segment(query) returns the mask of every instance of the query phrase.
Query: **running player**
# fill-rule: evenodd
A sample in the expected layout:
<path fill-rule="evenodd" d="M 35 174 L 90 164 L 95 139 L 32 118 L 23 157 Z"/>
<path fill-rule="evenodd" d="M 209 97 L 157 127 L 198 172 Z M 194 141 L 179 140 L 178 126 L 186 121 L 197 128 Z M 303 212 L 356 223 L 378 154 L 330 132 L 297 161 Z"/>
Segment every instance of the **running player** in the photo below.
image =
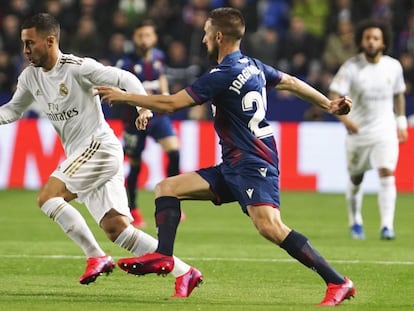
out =
<path fill-rule="evenodd" d="M 211 57 L 217 61 L 218 65 L 203 75 L 190 86 L 173 95 L 151 95 L 147 97 L 122 91 L 118 88 L 103 86 L 97 88 L 105 100 L 114 103 L 121 101 L 162 112 L 171 112 L 198 104 L 204 103 L 211 99 L 215 108 L 214 124 L 222 147 L 222 164 L 167 178 L 157 185 L 155 191 L 155 217 L 159 240 L 157 251 L 137 257 L 120 259 L 117 263 L 121 269 L 134 274 L 157 273 L 168 273 L 174 265 L 173 248 L 181 211 L 180 206 L 181 200 L 210 200 L 217 204 L 238 201 L 243 212 L 248 215 L 261 235 L 282 248 L 301 263 L 318 273 L 327 284 L 326 296 L 319 304 L 325 306 L 334 306 L 356 294 L 353 282 L 333 269 L 311 244 L 305 236 L 290 228 L 282 222 L 280 213 L 278 157 L 274 138 L 271 127 L 265 117 L 266 109 L 266 87 L 275 87 L 279 90 L 287 90 L 333 114 L 345 114 L 349 112 L 352 102 L 346 97 L 331 101 L 322 94 L 307 84 L 296 78 L 281 72 L 241 53 L 240 44 L 245 28 L 244 18 L 238 9 L 230 8 L 219 8 L 210 12 L 209 17 L 205 24 L 203 40 Z"/>
<path fill-rule="evenodd" d="M 44 213 L 58 224 L 73 241 L 82 248 L 87 258 L 86 270 L 79 280 L 80 284 L 88 284 L 95 281 L 97 277 L 103 273 L 110 273 L 114 267 L 114 260 L 101 249 L 83 217 L 69 202 L 75 199 L 85 204 L 91 214 L 110 240 L 137 256 L 157 249 L 157 240 L 131 225 L 132 218 L 128 206 L 127 197 L 124 185 L 123 156 L 121 144 L 104 118 L 99 97 L 95 95 L 93 85 L 108 84 L 141 94 L 146 94 L 139 80 L 132 74 L 114 67 L 104 66 L 92 59 L 62 53 L 59 48 L 60 25 L 51 14 L 40 13 L 28 18 L 22 25 L 21 37 L 24 53 L 31 65 L 24 69 L 19 77 L 16 91 L 11 100 L 0 108 L 0 125 L 18 120 L 35 101 L 50 121 L 61 139 L 67 158 L 56 168 L 40 191 L 37 201 L 39 206 Z M 176 258 L 176 268 L 173 274 L 176 278 L 175 297 L 187 297 L 202 280 L 202 273 Z M 150 117 L 150 111 L 144 110 L 142 117 Z"/>

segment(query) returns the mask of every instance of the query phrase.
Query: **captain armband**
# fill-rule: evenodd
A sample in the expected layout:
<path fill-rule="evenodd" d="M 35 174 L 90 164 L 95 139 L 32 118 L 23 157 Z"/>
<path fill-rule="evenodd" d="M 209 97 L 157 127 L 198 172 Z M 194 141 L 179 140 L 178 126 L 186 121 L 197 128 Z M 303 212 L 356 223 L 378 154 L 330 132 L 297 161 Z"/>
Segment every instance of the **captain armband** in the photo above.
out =
<path fill-rule="evenodd" d="M 396 117 L 396 121 L 398 129 L 407 129 L 408 125 L 407 119 L 405 115 L 401 115 Z"/>

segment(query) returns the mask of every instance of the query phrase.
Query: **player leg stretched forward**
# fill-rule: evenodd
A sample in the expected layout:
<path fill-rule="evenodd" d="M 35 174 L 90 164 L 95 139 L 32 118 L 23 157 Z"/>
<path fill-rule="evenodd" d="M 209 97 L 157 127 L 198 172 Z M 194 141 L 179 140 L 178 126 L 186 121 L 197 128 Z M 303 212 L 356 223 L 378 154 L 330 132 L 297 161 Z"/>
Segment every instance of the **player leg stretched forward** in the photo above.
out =
<path fill-rule="evenodd" d="M 284 249 L 291 256 L 320 275 L 327 285 L 326 294 L 320 305 L 325 306 L 334 306 L 355 295 L 355 288 L 352 281 L 338 273 L 315 249 L 306 237 L 285 225 L 281 219 L 279 193 L 279 165 L 278 154 L 271 124 L 266 119 L 267 98 L 266 89 L 272 87 L 290 92 L 332 114 L 348 114 L 352 105 L 352 100 L 345 96 L 335 100 L 331 100 L 301 80 L 245 55 L 240 50 L 240 43 L 246 27 L 241 12 L 233 8 L 221 8 L 211 11 L 204 27 L 205 34 L 203 40 L 209 54 L 219 64 L 201 76 L 188 87 L 172 95 L 152 95 L 144 96 L 111 87 L 97 87 L 98 92 L 103 96 L 103 100 L 115 104 L 120 101 L 165 113 L 171 112 L 212 101 L 214 105 L 214 124 L 222 149 L 222 164 L 215 166 L 167 178 L 157 185 L 155 191 L 155 216 L 159 242 L 156 251 L 139 257 L 120 259 L 118 263 L 121 268 L 131 273 L 140 275 L 150 273 L 164 274 L 169 272 L 174 263 L 173 247 L 181 212 L 180 201 L 185 200 L 210 200 L 217 204 L 237 201 L 263 237 Z"/>
<path fill-rule="evenodd" d="M 119 259 L 118 264 L 120 268 L 132 274 L 141 275 L 150 273 L 163 274 L 169 273 L 174 264 L 173 247 L 180 216 L 180 201 L 186 199 L 211 200 L 217 204 L 234 201 L 234 197 L 231 193 L 235 191 L 240 192 L 241 185 L 248 183 L 249 177 L 234 176 L 225 177 L 221 174 L 225 167 L 220 166 L 168 178 L 156 186 L 156 210 L 155 214 L 159 243 L 155 252 L 138 257 Z M 274 203 L 266 204 L 262 203 L 258 205 L 241 202 L 243 211 L 248 214 L 261 235 L 287 251 L 290 255 L 306 266 L 317 272 L 325 281 L 327 285 L 326 297 L 319 305 L 336 305 L 345 299 L 352 297 L 355 293 L 355 289 L 351 280 L 343 276 L 333 269 L 326 261 L 313 247 L 307 238 L 298 232 L 287 227 L 281 220 L 278 204 L 266 194 L 262 193 L 263 197 L 258 201 L 265 202 L 270 200 Z M 264 190 L 265 186 L 275 188 L 271 183 L 267 182 L 259 187 L 255 188 L 255 191 Z M 267 171 L 268 176 L 271 177 L 271 172 Z"/>

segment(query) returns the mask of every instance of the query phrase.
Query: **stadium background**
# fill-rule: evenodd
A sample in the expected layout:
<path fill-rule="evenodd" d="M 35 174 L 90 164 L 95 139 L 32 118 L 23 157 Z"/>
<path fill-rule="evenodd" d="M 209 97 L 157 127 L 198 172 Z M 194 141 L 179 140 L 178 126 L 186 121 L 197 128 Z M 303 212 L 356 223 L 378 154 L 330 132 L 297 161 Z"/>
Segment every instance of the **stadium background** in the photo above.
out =
<path fill-rule="evenodd" d="M 344 0 L 272 0 L 250 1 L 199 0 L 177 1 L 157 0 L 153 1 L 95 0 L 48 0 L 42 1 L 13 0 L 0 2 L 0 103 L 5 103 L 11 96 L 19 73 L 27 64 L 21 54 L 20 24 L 25 17 L 35 12 L 46 11 L 56 16 L 62 25 L 61 51 L 95 58 L 105 64 L 114 65 L 119 56 L 133 48 L 130 38 L 133 27 L 138 21 L 148 17 L 154 19 L 158 26 L 159 46 L 166 54 L 167 73 L 172 92 L 182 88 L 210 66 L 201 43 L 204 22 L 209 10 L 218 6 L 228 5 L 240 8 L 246 17 L 247 31 L 242 47 L 243 51 L 280 69 L 298 76 L 325 93 L 331 78 L 343 61 L 356 52 L 356 48 L 353 44 L 353 28 L 362 18 L 371 17 L 387 21 L 393 29 L 393 42 L 388 53 L 400 60 L 403 66 L 407 85 L 407 113 L 411 126 L 414 121 L 414 99 L 412 86 L 414 78 L 414 2 L 406 0 Z M 331 117 L 312 107 L 307 103 L 281 92 L 277 93 L 273 91 L 268 94 L 268 115 L 273 122 L 281 156 L 281 190 L 301 190 L 327 192 L 343 192 L 346 180 L 343 140 L 345 134 L 342 125 Z M 0 133 L 0 188 L 38 188 L 64 155 L 52 129 L 44 119 L 38 118 L 35 111 L 29 111 L 23 120 L 12 125 L 2 126 Z M 188 110 L 172 115 L 181 140 L 181 171 L 191 170 L 219 161 L 219 152 L 208 111 L 196 114 Z M 157 144 L 150 140 L 144 155 L 144 170 L 139 183 L 140 187 L 151 188 L 163 175 L 165 159 Z M 413 128 L 409 142 L 402 147 L 397 175 L 397 183 L 399 192 L 414 192 L 414 170 L 410 162 L 414 157 Z M 368 174 L 365 187 L 369 192 L 378 189 L 375 172 Z M 117 133 L 121 133 L 120 122 L 114 120 L 107 105 L 102 105 L 106 116 Z"/>

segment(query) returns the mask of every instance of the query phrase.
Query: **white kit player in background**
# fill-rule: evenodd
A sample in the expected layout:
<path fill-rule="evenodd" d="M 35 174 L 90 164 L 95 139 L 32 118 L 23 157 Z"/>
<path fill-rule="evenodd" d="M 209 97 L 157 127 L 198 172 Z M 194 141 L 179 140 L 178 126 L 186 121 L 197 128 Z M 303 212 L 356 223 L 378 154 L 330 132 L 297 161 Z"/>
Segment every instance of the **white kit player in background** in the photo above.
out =
<path fill-rule="evenodd" d="M 351 237 L 355 239 L 365 239 L 365 234 L 363 226 L 362 209 L 363 192 L 361 186 L 365 171 L 375 168 L 378 172 L 380 183 L 378 199 L 381 223 L 380 239 L 389 240 L 395 239 L 394 226 L 394 219 L 397 193 L 394 172 L 398 161 L 399 145 L 407 140 L 407 120 L 405 114 L 405 86 L 402 66 L 397 60 L 385 54 L 391 43 L 389 28 L 380 22 L 367 20 L 361 23 L 356 32 L 355 39 L 361 53 L 351 58 L 343 64 L 334 78 L 330 86 L 330 97 L 334 98 L 346 95 L 353 99 L 353 109 L 348 115 L 338 116 L 345 126 L 348 132 L 346 144 L 347 167 L 350 179 L 346 193 Z"/>
<path fill-rule="evenodd" d="M 157 240 L 131 225 L 131 216 L 124 185 L 123 156 L 122 145 L 104 118 L 100 100 L 94 91 L 94 85 L 110 85 L 141 94 L 146 94 L 141 82 L 132 74 L 114 67 L 105 66 L 89 58 L 82 58 L 62 53 L 59 48 L 60 25 L 50 14 L 37 14 L 27 19 L 22 25 L 21 38 L 23 45 L 23 52 L 31 64 L 23 70 L 18 79 L 17 89 L 11 100 L 0 108 L 0 125 L 18 120 L 35 101 L 53 125 L 61 139 L 67 157 L 51 175 L 40 191 L 37 201 L 39 206 L 44 213 L 56 222 L 71 239 L 82 248 L 87 258 L 86 270 L 79 280 L 81 284 L 88 284 L 95 281 L 100 274 L 111 272 L 115 266 L 113 259 L 102 250 L 82 216 L 69 202 L 76 199 L 84 204 L 111 241 L 138 256 L 156 250 Z M 193 284 L 199 284 L 202 277 L 201 273 L 175 257 L 174 274 L 176 278 L 174 297 L 188 297 L 194 288 Z M 151 115 L 150 111 L 144 109 L 139 117 L 145 119 Z"/>

